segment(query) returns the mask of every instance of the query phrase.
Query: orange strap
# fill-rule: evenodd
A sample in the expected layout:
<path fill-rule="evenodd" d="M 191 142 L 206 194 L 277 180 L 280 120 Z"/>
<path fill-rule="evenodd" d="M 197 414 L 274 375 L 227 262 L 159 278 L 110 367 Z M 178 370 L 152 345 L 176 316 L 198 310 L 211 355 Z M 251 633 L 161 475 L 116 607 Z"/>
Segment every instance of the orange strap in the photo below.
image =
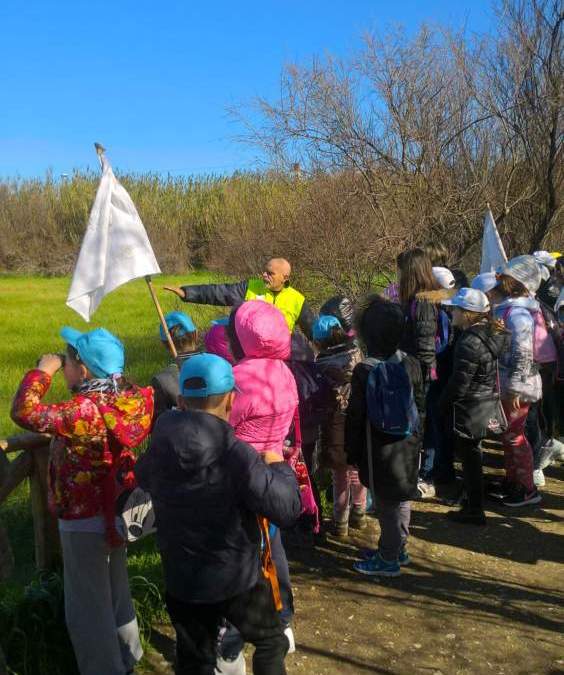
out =
<path fill-rule="evenodd" d="M 267 519 L 261 516 L 257 516 L 260 531 L 263 539 L 264 549 L 261 558 L 261 566 L 264 577 L 269 581 L 272 591 L 275 607 L 277 611 L 282 611 L 282 603 L 276 567 L 272 558 L 271 547 L 269 533 L 269 524 Z"/>

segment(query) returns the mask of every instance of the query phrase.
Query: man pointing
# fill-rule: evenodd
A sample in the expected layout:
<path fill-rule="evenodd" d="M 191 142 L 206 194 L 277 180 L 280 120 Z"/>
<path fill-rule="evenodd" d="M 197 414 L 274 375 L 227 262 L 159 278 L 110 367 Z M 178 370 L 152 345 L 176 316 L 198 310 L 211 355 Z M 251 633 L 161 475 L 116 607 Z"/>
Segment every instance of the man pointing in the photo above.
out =
<path fill-rule="evenodd" d="M 253 278 L 230 284 L 217 284 L 195 285 L 179 287 L 164 287 L 165 289 L 175 293 L 185 302 L 222 306 L 233 306 L 246 300 L 259 299 L 274 305 L 282 312 L 291 331 L 298 325 L 304 334 L 311 339 L 311 331 L 314 320 L 314 316 L 303 295 L 290 286 L 291 267 L 289 262 L 282 258 L 272 258 L 266 265 L 261 278 Z"/>

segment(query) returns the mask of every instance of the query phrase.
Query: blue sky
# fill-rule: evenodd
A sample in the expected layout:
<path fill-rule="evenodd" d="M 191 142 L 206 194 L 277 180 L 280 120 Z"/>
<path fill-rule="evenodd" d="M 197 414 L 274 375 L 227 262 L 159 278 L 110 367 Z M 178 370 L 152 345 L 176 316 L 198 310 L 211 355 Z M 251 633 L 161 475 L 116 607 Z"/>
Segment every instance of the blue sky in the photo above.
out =
<path fill-rule="evenodd" d="M 488 31 L 493 18 L 488 0 L 401 0 L 393 3 L 388 0 L 242 0 L 238 2 L 182 0 L 72 0 L 0 0 L 0 176 L 42 176 L 50 168 L 57 177 L 76 168 L 97 167 L 91 143 L 97 139 L 107 145 L 114 166 L 121 171 L 174 173 L 228 173 L 238 168 L 252 168 L 257 152 L 234 141 L 240 130 L 225 112 L 230 105 L 243 103 L 258 95 L 276 97 L 281 69 L 288 62 L 308 63 L 314 55 L 329 53 L 345 56 L 357 48 L 366 30 L 381 31 L 397 23 L 414 32 L 422 21 L 458 26 L 465 24 L 470 32 Z"/>

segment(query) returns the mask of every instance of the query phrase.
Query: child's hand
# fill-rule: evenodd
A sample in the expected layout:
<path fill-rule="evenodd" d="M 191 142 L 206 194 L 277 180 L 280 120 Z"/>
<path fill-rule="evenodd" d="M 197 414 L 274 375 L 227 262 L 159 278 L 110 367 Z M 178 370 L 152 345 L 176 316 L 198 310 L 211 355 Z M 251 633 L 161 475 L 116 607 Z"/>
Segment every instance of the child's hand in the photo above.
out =
<path fill-rule="evenodd" d="M 37 369 L 41 370 L 46 373 L 52 376 L 61 368 L 63 364 L 60 356 L 56 354 L 44 354 L 40 359 L 37 364 Z"/>
<path fill-rule="evenodd" d="M 185 292 L 182 288 L 178 287 L 174 287 L 164 286 L 163 289 L 171 292 L 176 294 L 180 299 L 185 299 Z"/>
<path fill-rule="evenodd" d="M 278 454 L 274 452 L 268 451 L 264 453 L 263 454 L 263 460 L 264 460 L 266 464 L 270 464 L 284 461 L 282 457 Z"/>

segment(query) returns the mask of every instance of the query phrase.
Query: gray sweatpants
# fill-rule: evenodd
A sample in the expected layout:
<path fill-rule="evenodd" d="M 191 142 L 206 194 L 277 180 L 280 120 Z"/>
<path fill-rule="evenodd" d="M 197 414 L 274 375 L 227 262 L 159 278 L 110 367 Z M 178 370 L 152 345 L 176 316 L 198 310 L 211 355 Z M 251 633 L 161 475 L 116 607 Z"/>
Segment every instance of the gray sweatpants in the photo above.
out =
<path fill-rule="evenodd" d="M 378 546 L 379 552 L 382 558 L 387 561 L 396 561 L 402 549 L 405 547 L 409 533 L 409 529 L 411 510 L 411 505 L 410 501 L 389 501 L 378 498 L 375 500 L 376 510 L 381 532 Z"/>
<path fill-rule="evenodd" d="M 66 622 L 81 675 L 123 675 L 132 669 L 143 654 L 128 580 L 126 550 L 124 546 L 110 550 L 103 534 L 83 532 L 60 532 L 64 566 L 64 585 Z"/>

